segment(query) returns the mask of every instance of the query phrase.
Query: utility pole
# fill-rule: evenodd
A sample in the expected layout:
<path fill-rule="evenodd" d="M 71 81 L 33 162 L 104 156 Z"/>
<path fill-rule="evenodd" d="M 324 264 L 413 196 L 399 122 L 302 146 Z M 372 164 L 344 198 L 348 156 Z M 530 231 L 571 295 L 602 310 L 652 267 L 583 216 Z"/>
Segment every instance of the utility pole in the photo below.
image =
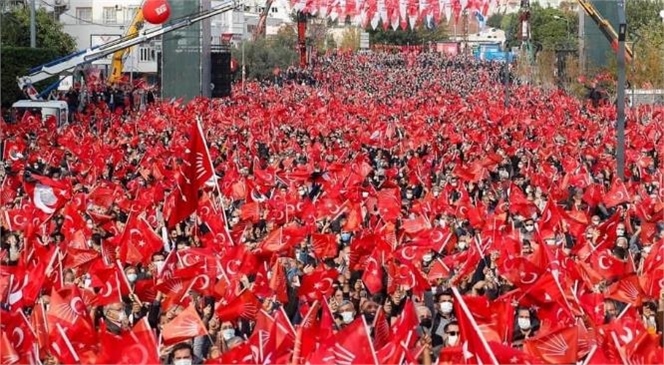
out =
<path fill-rule="evenodd" d="M 626 84 L 625 55 L 625 44 L 627 28 L 627 24 L 625 12 L 625 5 L 624 0 L 617 0 L 618 18 L 619 25 L 618 34 L 618 48 L 617 59 L 618 71 L 617 100 L 616 104 L 617 108 L 617 145 L 616 149 L 617 167 L 617 173 L 621 180 L 624 180 L 625 160 L 625 88 Z"/>
<path fill-rule="evenodd" d="M 36 48 L 36 18 L 35 20 L 36 13 L 35 4 L 35 0 L 31 0 L 30 9 L 30 47 L 32 48 Z"/>

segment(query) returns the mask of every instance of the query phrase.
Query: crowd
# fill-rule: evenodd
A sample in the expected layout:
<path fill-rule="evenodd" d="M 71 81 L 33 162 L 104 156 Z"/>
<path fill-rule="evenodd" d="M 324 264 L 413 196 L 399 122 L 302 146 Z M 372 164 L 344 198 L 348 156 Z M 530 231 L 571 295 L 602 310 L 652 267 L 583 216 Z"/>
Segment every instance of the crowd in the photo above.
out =
<path fill-rule="evenodd" d="M 228 99 L 160 102 L 126 116 L 101 106 L 60 130 L 28 116 L 16 124 L 2 124 L 3 155 L 1 203 L 2 240 L 0 254 L 0 349 L 3 364 L 28 363 L 59 364 L 319 364 L 416 364 L 511 363 L 664 364 L 662 341 L 664 314 L 664 172 L 662 168 L 664 108 L 652 106 L 629 108 L 625 180 L 617 178 L 614 106 L 589 106 L 560 91 L 550 92 L 524 85 L 513 85 L 505 106 L 499 65 L 463 58 L 448 60 L 436 55 L 331 55 L 311 69 L 311 85 L 296 82 L 275 86 L 251 84 Z"/>

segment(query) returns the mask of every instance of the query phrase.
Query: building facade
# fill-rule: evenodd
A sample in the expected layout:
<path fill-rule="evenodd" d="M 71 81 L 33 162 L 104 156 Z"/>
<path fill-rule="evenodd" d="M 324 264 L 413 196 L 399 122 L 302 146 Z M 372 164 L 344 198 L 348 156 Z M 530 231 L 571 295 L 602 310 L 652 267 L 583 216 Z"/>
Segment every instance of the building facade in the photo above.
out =
<path fill-rule="evenodd" d="M 76 40 L 78 49 L 84 49 L 100 45 L 121 37 L 125 34 L 137 11 L 141 8 L 143 0 L 52 0 L 48 2 L 42 2 L 41 6 L 52 12 L 56 6 L 60 9 L 60 22 L 64 25 L 64 30 Z M 234 43 L 239 43 L 243 40 L 250 39 L 258 22 L 259 14 L 263 11 L 265 4 L 263 0 L 244 0 L 240 9 L 215 16 L 210 19 L 211 31 L 211 44 L 220 44 L 223 35 L 231 38 Z M 124 63 L 124 73 L 151 74 L 157 73 L 161 50 L 161 43 L 159 39 L 135 47 L 131 50 Z M 270 8 L 266 21 L 267 35 L 275 34 L 283 24 L 291 24 L 291 11 L 288 0 L 274 0 Z M 110 68 L 111 56 L 106 59 L 93 62 L 102 68 Z M 213 0 L 210 6 L 215 7 L 223 3 L 219 0 Z M 145 28 L 155 27 L 146 22 Z"/>

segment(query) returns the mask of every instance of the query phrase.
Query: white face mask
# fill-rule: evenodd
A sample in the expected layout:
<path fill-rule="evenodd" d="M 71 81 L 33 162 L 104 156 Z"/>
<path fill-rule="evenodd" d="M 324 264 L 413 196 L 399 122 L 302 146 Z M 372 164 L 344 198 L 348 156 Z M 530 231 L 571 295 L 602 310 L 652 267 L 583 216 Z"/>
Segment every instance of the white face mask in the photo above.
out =
<path fill-rule="evenodd" d="M 517 320 L 519 328 L 523 330 L 527 330 L 530 329 L 531 325 L 530 320 L 529 318 L 518 318 Z"/>
<path fill-rule="evenodd" d="M 455 346 L 457 343 L 459 339 L 459 336 L 455 335 L 448 335 L 447 339 L 448 341 L 448 345 L 453 346 Z"/>
<path fill-rule="evenodd" d="M 224 340 L 227 341 L 234 337 L 235 335 L 235 329 L 224 329 L 221 334 Z"/>
<path fill-rule="evenodd" d="M 440 309 L 443 314 L 448 314 L 452 312 L 453 308 L 453 304 L 450 302 L 443 302 L 441 303 L 440 304 Z"/>
<path fill-rule="evenodd" d="M 163 261 L 155 261 L 154 264 L 155 268 L 157 272 L 157 273 L 161 273 L 162 270 L 165 264 L 165 262 Z"/>
<path fill-rule="evenodd" d="M 117 320 L 117 322 L 123 322 L 127 320 L 127 316 L 125 312 L 123 310 L 121 313 L 120 311 Z"/>
<path fill-rule="evenodd" d="M 128 274 L 127 277 L 128 281 L 132 283 L 136 281 L 137 279 L 137 274 Z"/>
<path fill-rule="evenodd" d="M 363 198 L 367 198 L 369 195 L 369 193 L 367 192 L 362 192 L 362 196 Z"/>
<path fill-rule="evenodd" d="M 432 259 L 432 255 L 430 254 L 427 254 L 423 255 L 423 261 L 426 262 L 430 262 Z"/>
<path fill-rule="evenodd" d="M 173 364 L 176 365 L 192 365 L 192 360 L 190 359 L 177 359 L 179 360 L 174 360 Z"/>
<path fill-rule="evenodd" d="M 464 249 L 467 247 L 467 242 L 465 241 L 461 241 L 457 243 L 459 244 L 458 245 L 459 249 L 463 250 Z"/>
<path fill-rule="evenodd" d="M 353 312 L 341 312 L 342 319 L 345 324 L 348 324 L 352 322 L 354 318 Z"/>
<path fill-rule="evenodd" d="M 652 247 L 650 246 L 644 246 L 643 249 L 643 253 L 647 254 L 650 253 Z"/>
<path fill-rule="evenodd" d="M 524 226 L 525 230 L 528 232 L 532 232 L 534 230 L 534 226 L 530 225 L 531 226 Z"/>
<path fill-rule="evenodd" d="M 623 236 L 625 232 L 625 230 L 623 229 L 616 229 L 616 234 L 619 236 Z"/>
<path fill-rule="evenodd" d="M 85 288 L 89 288 L 91 284 L 92 280 L 90 278 L 86 278 L 84 281 L 84 286 Z"/>

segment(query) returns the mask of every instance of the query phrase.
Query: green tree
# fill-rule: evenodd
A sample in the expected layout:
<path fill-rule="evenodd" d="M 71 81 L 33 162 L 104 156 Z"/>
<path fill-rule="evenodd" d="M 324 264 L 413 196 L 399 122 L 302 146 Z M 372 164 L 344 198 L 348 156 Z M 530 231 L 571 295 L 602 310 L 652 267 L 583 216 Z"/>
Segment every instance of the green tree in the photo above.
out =
<path fill-rule="evenodd" d="M 628 24 L 628 36 L 631 41 L 637 40 L 643 29 L 651 27 L 658 24 L 661 25 L 662 20 L 659 16 L 660 11 L 664 10 L 664 0 L 631 0 L 626 2 L 626 17 Z"/>
<path fill-rule="evenodd" d="M 297 63 L 298 58 L 298 54 L 290 42 L 282 36 L 278 35 L 268 39 L 260 39 L 253 41 L 245 42 L 245 61 L 246 75 L 248 79 L 266 80 L 273 78 L 273 72 L 276 68 L 285 69 Z M 242 62 L 242 52 L 241 48 L 234 48 L 231 51 L 234 58 Z"/>
<path fill-rule="evenodd" d="M 386 31 L 381 24 L 379 24 L 375 30 L 371 28 L 366 30 L 369 34 L 371 44 L 404 45 L 419 45 L 430 42 L 442 41 L 449 38 L 444 26 L 440 26 L 429 28 L 423 24 L 414 29 L 408 28 L 405 31 L 400 28 L 394 31 L 390 26 Z"/>
<path fill-rule="evenodd" d="M 360 30 L 357 28 L 347 28 L 342 35 L 342 38 L 340 42 L 339 48 L 344 50 L 348 50 L 355 51 L 359 49 L 360 43 Z"/>
<path fill-rule="evenodd" d="M 63 56 L 76 50 L 76 42 L 71 36 L 63 31 L 62 24 L 59 23 L 52 12 L 48 12 L 43 8 L 36 11 L 36 47 L 53 50 L 58 54 Z M 2 25 L 1 40 L 3 46 L 26 47 L 30 47 L 30 13 L 28 7 L 21 7 L 7 13 L 2 13 Z"/>
<path fill-rule="evenodd" d="M 567 13 L 561 10 L 553 8 L 543 8 L 536 3 L 531 8 L 531 28 L 533 40 L 541 44 L 544 50 L 565 49 L 576 49 L 578 42 L 576 35 L 578 32 L 578 16 L 574 13 Z"/>
<path fill-rule="evenodd" d="M 505 15 L 500 13 L 494 13 L 487 19 L 486 24 L 488 27 L 495 28 L 501 28 L 503 17 L 504 19 Z"/>

